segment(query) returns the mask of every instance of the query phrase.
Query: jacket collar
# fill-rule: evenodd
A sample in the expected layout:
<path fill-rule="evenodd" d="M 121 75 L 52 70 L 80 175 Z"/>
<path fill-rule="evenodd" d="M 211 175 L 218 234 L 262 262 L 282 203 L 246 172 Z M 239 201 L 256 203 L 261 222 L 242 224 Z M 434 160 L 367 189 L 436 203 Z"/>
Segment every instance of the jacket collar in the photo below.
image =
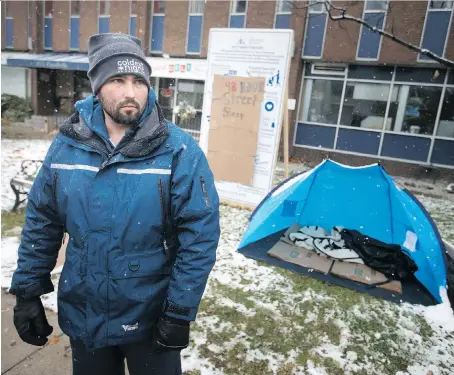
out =
<path fill-rule="evenodd" d="M 156 100 L 156 96 L 153 90 L 150 89 L 149 101 L 145 110 L 136 127 L 126 132 L 124 139 L 121 141 L 116 150 L 126 157 L 141 157 L 150 154 L 160 146 L 169 135 L 168 125 Z M 87 145 L 105 154 L 114 150 L 109 150 L 110 144 L 107 140 L 107 131 L 105 127 L 104 121 L 100 122 L 99 115 L 103 113 L 96 98 L 92 96 L 80 102 L 76 103 L 76 112 L 61 125 L 60 130 L 61 133 L 77 141 Z"/>

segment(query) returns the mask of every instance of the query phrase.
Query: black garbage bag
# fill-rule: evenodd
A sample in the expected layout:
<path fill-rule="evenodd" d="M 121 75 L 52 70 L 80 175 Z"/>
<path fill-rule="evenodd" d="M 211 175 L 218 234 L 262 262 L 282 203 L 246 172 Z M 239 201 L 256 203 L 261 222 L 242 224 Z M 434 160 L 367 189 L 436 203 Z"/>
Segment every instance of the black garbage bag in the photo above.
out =
<path fill-rule="evenodd" d="M 355 230 L 344 229 L 341 233 L 342 238 L 345 242 L 346 247 L 352 249 L 357 253 L 367 266 L 385 275 L 388 279 L 399 280 L 403 280 L 412 276 L 418 269 L 417 265 L 404 249 L 400 245 L 394 244 L 387 244 L 378 240 L 362 234 Z"/>

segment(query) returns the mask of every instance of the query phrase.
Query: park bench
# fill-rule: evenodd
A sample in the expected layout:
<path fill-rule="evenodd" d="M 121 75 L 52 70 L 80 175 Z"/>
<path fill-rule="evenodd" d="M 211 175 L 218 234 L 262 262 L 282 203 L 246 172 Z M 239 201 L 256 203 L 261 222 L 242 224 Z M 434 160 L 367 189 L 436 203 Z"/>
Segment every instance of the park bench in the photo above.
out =
<path fill-rule="evenodd" d="M 21 164 L 21 168 L 19 172 L 10 180 L 10 185 L 15 194 L 15 203 L 12 209 L 13 212 L 17 211 L 19 205 L 25 201 L 37 175 L 43 162 L 42 160 L 24 160 Z"/>

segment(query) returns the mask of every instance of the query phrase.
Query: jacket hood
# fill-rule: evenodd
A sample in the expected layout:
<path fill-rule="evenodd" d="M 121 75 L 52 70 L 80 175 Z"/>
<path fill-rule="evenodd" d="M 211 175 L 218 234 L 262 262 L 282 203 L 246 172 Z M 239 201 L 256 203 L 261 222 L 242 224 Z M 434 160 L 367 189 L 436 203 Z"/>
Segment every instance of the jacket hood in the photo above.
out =
<path fill-rule="evenodd" d="M 128 157 L 137 157 L 144 156 L 150 153 L 162 144 L 169 134 L 168 125 L 156 100 L 156 93 L 150 87 L 147 105 L 138 121 L 138 125 L 127 131 L 124 138 L 121 143 L 120 153 Z M 62 125 L 60 129 L 61 133 L 67 136 L 87 145 L 98 149 L 107 147 L 106 145 L 109 138 L 104 119 L 102 107 L 96 96 L 93 95 L 83 100 L 79 101 L 75 104 L 76 112 L 66 121 Z"/>

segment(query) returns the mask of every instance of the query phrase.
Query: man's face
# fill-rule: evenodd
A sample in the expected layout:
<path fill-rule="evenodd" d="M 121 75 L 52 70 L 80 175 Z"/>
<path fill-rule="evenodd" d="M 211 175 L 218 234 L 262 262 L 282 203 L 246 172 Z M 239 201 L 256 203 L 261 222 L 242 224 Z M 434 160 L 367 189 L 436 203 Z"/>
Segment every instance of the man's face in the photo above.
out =
<path fill-rule="evenodd" d="M 98 94 L 99 99 L 105 112 L 115 123 L 128 126 L 135 125 L 145 108 L 148 100 L 148 87 L 142 78 L 132 75 L 124 75 L 111 78 L 102 86 Z"/>

